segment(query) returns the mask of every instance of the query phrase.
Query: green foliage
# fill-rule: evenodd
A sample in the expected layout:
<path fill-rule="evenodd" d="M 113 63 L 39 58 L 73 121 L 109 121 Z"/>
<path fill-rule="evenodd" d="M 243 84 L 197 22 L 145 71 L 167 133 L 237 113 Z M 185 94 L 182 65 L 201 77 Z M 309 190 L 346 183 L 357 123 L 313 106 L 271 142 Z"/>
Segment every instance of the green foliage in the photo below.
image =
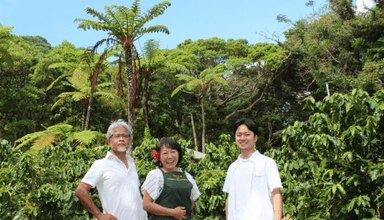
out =
<path fill-rule="evenodd" d="M 210 39 L 186 40 L 175 49 L 159 50 L 159 41 L 152 41 L 145 44 L 143 58 L 140 62 L 145 73 L 138 71 L 135 110 L 135 145 L 141 182 L 147 172 L 156 167 L 150 155 L 158 137 L 170 136 L 187 141 L 179 141 L 184 148 L 192 149 L 192 114 L 196 131 L 206 130 L 207 158 L 196 162 L 190 154 L 182 165 L 183 169 L 194 175 L 203 194 L 196 204 L 195 216 L 211 219 L 223 218 L 223 195 L 220 189 L 230 157 L 239 153 L 228 153 L 236 145 L 226 144 L 221 134 L 226 134 L 232 123 L 239 117 L 252 118 L 258 125 L 260 133 L 257 148 L 261 153 L 266 152 L 276 158 L 283 175 L 285 210 L 292 218 L 347 219 L 378 218 L 378 212 L 382 214 L 383 188 L 378 183 L 382 181 L 381 150 L 383 120 L 381 114 L 383 104 L 379 90 L 383 88 L 384 74 L 384 27 L 384 10 L 380 2 L 366 14 L 354 14 L 349 0 L 332 0 L 326 11 L 295 22 L 282 15 L 278 18 L 293 25 L 285 34 L 286 40 L 277 44 L 260 43 L 252 46 L 245 39 L 220 39 L 216 37 Z M 9 146 L 1 157 L 2 161 L 15 151 L 18 155 L 14 161 L 33 160 L 40 154 L 20 153 L 32 145 L 36 151 L 47 145 L 51 146 L 67 137 L 73 138 L 72 147 L 79 147 L 94 140 L 104 143 L 92 134 L 80 133 L 85 107 L 90 98 L 90 85 L 87 74 L 91 72 L 83 58 L 84 48 L 78 48 L 65 40 L 60 46 L 52 47 L 45 38 L 38 36 L 18 36 L 11 34 L 12 27 L 0 27 L 0 139 L 7 139 L 12 146 L 16 139 L 26 144 L 15 150 Z M 127 78 L 132 78 L 133 65 L 130 54 L 138 52 L 128 46 L 144 34 L 158 32 L 169 34 L 169 30 L 162 25 L 145 28 L 149 21 L 162 14 L 171 4 L 167 1 L 157 4 L 145 13 L 141 12 L 139 1 L 135 0 L 130 9 L 123 6 L 106 6 L 104 14 L 87 7 L 86 12 L 98 20 L 77 19 L 80 28 L 107 31 L 109 36 L 96 44 L 115 42 L 113 49 L 125 52 Z M 118 65 L 106 65 L 98 79 L 98 90 L 94 93 L 90 130 L 105 132 L 110 122 L 130 114 L 125 100 L 131 93 L 125 92 L 125 99 L 114 99 L 118 82 L 122 81 L 118 76 Z M 21 207 L 16 201 L 23 203 L 28 192 L 19 190 L 21 200 L 14 200 L 12 204 L 6 199 L 18 193 L 1 193 L 8 210 L 10 206 Z M 49 132 L 44 129 L 63 125 L 72 126 L 68 132 L 61 131 Z M 205 78 L 210 74 L 221 82 L 212 86 Z M 325 82 L 329 85 L 332 96 L 320 102 L 326 95 Z M 177 92 L 182 89 L 196 91 L 195 95 Z M 130 82 L 124 80 L 122 84 L 126 92 L 131 86 Z M 203 132 L 196 132 L 197 139 L 203 143 Z M 15 217 L 17 212 L 7 211 L 6 218 Z M 1 176 L 9 177 L 8 170 L 2 169 Z M 23 218 L 44 218 L 27 216 L 20 208 Z M 353 94 L 343 95 L 353 89 L 358 89 Z M 185 87 L 180 87 L 180 80 L 185 80 Z M 227 74 L 217 76 L 211 72 Z M 313 1 L 308 1 L 307 5 L 313 6 Z M 141 109 L 139 102 L 146 102 Z M 199 92 L 206 92 L 203 98 Z M 32 168 L 18 167 L 27 170 Z"/>
<path fill-rule="evenodd" d="M 9 51 L 8 50 L 10 47 L 11 46 L 10 41 L 11 40 L 15 37 L 10 33 L 13 28 L 14 27 L 3 27 L 0 23 L 0 61 L 2 64 L 2 65 L 6 64 L 12 66 L 12 62 L 13 60 L 11 55 Z"/>
<path fill-rule="evenodd" d="M 295 23 L 295 27 L 285 33 L 287 41 L 283 44 L 291 53 L 294 57 L 298 66 L 297 70 L 299 75 L 306 76 L 307 84 L 316 82 L 321 92 L 325 93 L 325 83 L 328 82 L 331 86 L 331 92 L 347 93 L 354 88 L 360 88 L 365 90 L 372 94 L 379 89 L 383 87 L 381 60 L 384 56 L 382 45 L 383 21 L 384 8 L 376 7 L 372 8 L 369 13 L 356 13 L 352 7 L 352 1 L 346 0 L 331 0 L 328 13 L 301 20 Z M 312 84 L 312 90 L 318 92 L 316 87 Z"/>
<path fill-rule="evenodd" d="M 179 86 L 172 92 L 171 97 L 181 90 L 184 89 L 191 91 L 197 90 L 198 92 L 205 93 L 208 89 L 208 87 L 214 84 L 224 85 L 228 85 L 228 84 L 222 76 L 228 73 L 224 72 L 218 72 L 212 69 L 206 69 L 200 73 L 199 78 L 191 76 L 184 74 L 177 74 L 176 76 L 179 80 L 187 82 Z"/>
<path fill-rule="evenodd" d="M 92 218 L 82 206 L 74 194 L 74 191 L 82 178 L 95 160 L 105 157 L 106 152 L 110 147 L 95 148 L 79 147 L 74 151 L 72 147 L 73 143 L 71 139 L 67 139 L 52 147 L 46 147 L 40 150 L 38 154 L 29 154 L 13 148 L 3 139 L 0 144 L 0 158 L 2 158 L 0 173 L 0 215 L 3 220 L 16 219 L 90 219 Z M 91 195 L 96 205 L 100 206 L 100 202 L 97 195 L 96 190 L 91 190 Z"/>
<path fill-rule="evenodd" d="M 88 145 L 97 140 L 101 140 L 105 138 L 105 134 L 95 131 L 90 131 L 90 130 L 75 132 L 73 126 L 66 124 L 63 123 L 48 127 L 46 130 L 28 134 L 17 140 L 14 142 L 19 143 L 17 149 L 21 148 L 25 148 L 26 145 L 28 149 L 36 151 L 46 146 L 50 146 L 54 145 L 54 143 L 64 139 L 70 138 L 74 140 L 74 148 L 79 144 L 83 144 Z M 33 144 L 30 148 L 28 145 L 33 142 Z"/>
<path fill-rule="evenodd" d="M 141 14 L 140 0 L 134 0 L 130 9 L 124 6 L 111 5 L 113 6 L 105 6 L 105 15 L 91 8 L 87 7 L 86 12 L 94 17 L 96 17 L 99 21 L 95 21 L 87 19 L 75 19 L 74 22 L 80 22 L 78 28 L 86 30 L 92 29 L 106 31 L 108 32 L 108 38 L 100 40 L 94 47 L 95 51 L 102 43 L 107 43 L 108 49 L 115 49 L 120 46 L 125 57 L 125 65 L 128 90 L 128 116 L 128 123 L 134 131 L 134 113 L 136 96 L 138 86 L 137 74 L 133 67 L 135 63 L 133 59 L 135 57 L 134 50 L 134 42 L 146 33 L 156 33 L 160 32 L 169 34 L 169 31 L 167 27 L 163 25 L 157 25 L 146 27 L 144 27 L 147 23 L 156 17 L 163 14 L 166 8 L 167 8 L 172 4 L 168 1 L 164 1 L 157 4 L 152 7 L 145 13 Z M 111 42 L 115 46 L 108 47 Z M 119 60 L 119 67 L 123 66 Z M 119 78 L 119 84 L 123 81 Z"/>
<path fill-rule="evenodd" d="M 46 38 L 39 36 L 22 36 L 22 37 L 25 41 L 29 42 L 36 47 L 36 50 L 40 51 L 39 56 L 39 57 L 45 54 L 49 53 L 49 52 L 52 48 L 51 44 L 48 42 Z"/>
<path fill-rule="evenodd" d="M 293 219 L 378 219 L 383 212 L 383 187 L 384 175 L 383 156 L 384 150 L 382 145 L 384 138 L 384 90 L 380 90 L 370 97 L 367 92 L 355 89 L 349 94 L 335 94 L 317 102 L 312 98 L 307 99 L 306 107 L 314 111 L 310 118 L 308 123 L 298 122 L 287 128 L 282 134 L 284 146 L 280 149 L 273 149 L 269 154 L 277 161 L 283 183 L 284 213 L 291 215 Z"/>

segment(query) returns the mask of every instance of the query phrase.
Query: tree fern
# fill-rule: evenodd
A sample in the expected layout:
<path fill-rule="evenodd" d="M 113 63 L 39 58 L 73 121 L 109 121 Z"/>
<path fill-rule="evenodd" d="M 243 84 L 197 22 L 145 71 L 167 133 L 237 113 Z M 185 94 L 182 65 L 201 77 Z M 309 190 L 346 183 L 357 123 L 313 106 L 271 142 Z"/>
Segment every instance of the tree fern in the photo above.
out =
<path fill-rule="evenodd" d="M 47 128 L 46 130 L 28 134 L 19 139 L 14 142 L 19 143 L 17 149 L 31 144 L 30 151 L 36 151 L 46 146 L 52 146 L 53 142 L 57 142 L 64 139 L 69 138 L 73 138 L 77 142 L 81 144 L 85 144 L 87 145 L 91 143 L 95 140 L 100 138 L 104 139 L 106 137 L 105 134 L 95 131 L 88 131 L 90 130 L 85 131 L 75 132 L 73 126 L 65 123 L 59 123 L 61 124 L 54 125 Z"/>

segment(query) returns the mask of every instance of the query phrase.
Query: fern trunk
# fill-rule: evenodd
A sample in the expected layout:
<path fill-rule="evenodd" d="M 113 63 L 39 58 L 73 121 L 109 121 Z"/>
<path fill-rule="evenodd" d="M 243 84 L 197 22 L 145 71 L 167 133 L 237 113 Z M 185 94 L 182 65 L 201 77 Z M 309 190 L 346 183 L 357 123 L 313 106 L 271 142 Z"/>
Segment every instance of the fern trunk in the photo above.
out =
<path fill-rule="evenodd" d="M 202 131 L 202 152 L 205 153 L 205 125 L 206 127 L 205 122 L 205 118 L 204 103 L 205 97 L 203 93 L 201 101 L 202 111 L 202 124 L 203 122 Z"/>
<path fill-rule="evenodd" d="M 85 125 L 83 130 L 88 130 L 90 117 L 91 109 L 93 98 L 93 94 L 91 94 L 90 97 L 87 110 L 86 116 Z"/>
<path fill-rule="evenodd" d="M 133 103 L 131 102 L 134 97 L 132 97 L 132 90 L 133 90 L 132 86 L 133 78 L 132 51 L 132 47 L 130 46 L 126 46 L 125 51 L 126 71 L 126 75 L 128 83 L 128 110 L 127 108 L 128 116 L 128 120 L 127 122 L 130 127 L 131 127 L 132 131 L 131 138 L 132 138 L 131 145 L 131 147 L 134 140 L 133 131 L 134 133 L 134 118 L 133 107 Z"/>
<path fill-rule="evenodd" d="M 146 78 L 144 80 L 143 96 L 142 100 L 143 114 L 145 125 L 145 127 L 149 127 L 149 118 L 148 101 L 148 94 L 147 90 L 148 88 L 149 80 L 150 79 Z"/>
<path fill-rule="evenodd" d="M 195 151 L 198 151 L 198 147 L 196 133 L 194 122 L 193 115 L 191 112 L 191 121 L 193 132 L 194 141 L 195 147 Z"/>

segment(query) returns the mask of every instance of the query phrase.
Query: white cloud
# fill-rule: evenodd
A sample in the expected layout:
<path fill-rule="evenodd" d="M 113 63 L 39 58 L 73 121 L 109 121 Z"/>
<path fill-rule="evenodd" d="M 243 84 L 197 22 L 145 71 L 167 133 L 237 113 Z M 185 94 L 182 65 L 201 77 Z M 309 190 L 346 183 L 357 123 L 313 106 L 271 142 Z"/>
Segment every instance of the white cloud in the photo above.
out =
<path fill-rule="evenodd" d="M 368 10 L 369 9 L 375 6 L 375 2 L 372 0 L 356 0 L 356 13 L 366 13 Z"/>

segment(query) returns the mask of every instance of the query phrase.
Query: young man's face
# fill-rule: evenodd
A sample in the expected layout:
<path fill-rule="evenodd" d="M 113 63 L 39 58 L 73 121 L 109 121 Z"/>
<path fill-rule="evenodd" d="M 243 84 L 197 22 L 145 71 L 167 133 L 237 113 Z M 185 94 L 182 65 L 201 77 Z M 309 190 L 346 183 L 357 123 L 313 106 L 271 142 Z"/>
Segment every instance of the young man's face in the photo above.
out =
<path fill-rule="evenodd" d="M 127 150 L 128 150 L 131 139 L 129 136 L 129 134 L 126 128 L 122 126 L 118 127 L 113 129 L 113 133 L 110 139 L 107 139 L 108 146 L 109 145 L 112 149 L 113 151 L 124 152 Z"/>
<path fill-rule="evenodd" d="M 250 150 L 254 148 L 254 143 L 256 143 L 258 138 L 258 136 L 256 135 L 250 130 L 248 128 L 245 124 L 243 124 L 239 126 L 236 131 L 236 143 L 238 147 L 239 147 L 241 151 L 246 151 Z"/>

